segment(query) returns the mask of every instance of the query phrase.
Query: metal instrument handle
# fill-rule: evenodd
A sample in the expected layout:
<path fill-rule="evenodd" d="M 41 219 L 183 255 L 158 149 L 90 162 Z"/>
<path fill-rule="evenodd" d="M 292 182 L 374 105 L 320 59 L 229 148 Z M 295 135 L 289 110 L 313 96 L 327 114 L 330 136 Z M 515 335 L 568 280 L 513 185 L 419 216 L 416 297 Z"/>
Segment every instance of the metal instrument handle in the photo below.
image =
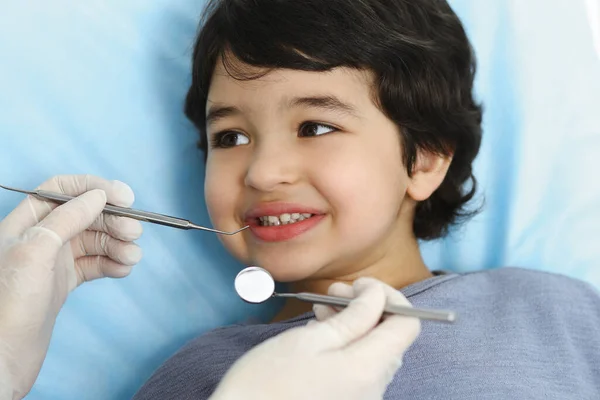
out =
<path fill-rule="evenodd" d="M 191 222 L 186 220 L 161 214 L 155 213 L 123 207 L 116 206 L 107 204 L 104 208 L 105 213 L 117 216 L 130 218 L 142 221 L 183 229 L 190 229 Z M 75 198 L 74 197 L 62 194 L 41 190 L 36 191 L 36 195 L 42 198 L 54 201 L 63 204 Z"/>
<path fill-rule="evenodd" d="M 433 320 L 443 322 L 454 322 L 456 319 L 456 315 L 453 311 L 420 309 L 411 307 L 387 304 L 384 309 L 384 313 L 415 317 L 422 319 Z M 345 307 L 352 301 L 352 299 L 333 296 L 322 295 L 311 293 L 301 292 L 303 293 L 291 294 L 292 295 L 285 294 L 280 297 L 294 297 L 299 300 L 313 303 L 332 306 Z"/>

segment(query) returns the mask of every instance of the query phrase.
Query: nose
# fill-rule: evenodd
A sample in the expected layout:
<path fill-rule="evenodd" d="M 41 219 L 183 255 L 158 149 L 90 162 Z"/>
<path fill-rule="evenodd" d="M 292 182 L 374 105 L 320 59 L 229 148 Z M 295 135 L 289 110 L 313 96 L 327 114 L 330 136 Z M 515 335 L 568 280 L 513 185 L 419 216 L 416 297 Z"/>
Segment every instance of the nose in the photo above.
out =
<path fill-rule="evenodd" d="M 298 155 L 288 146 L 283 147 L 280 142 L 280 146 L 257 146 L 253 155 L 245 177 L 245 185 L 262 192 L 271 192 L 276 190 L 282 186 L 293 184 L 299 180 L 301 176 L 301 167 L 298 161 Z"/>

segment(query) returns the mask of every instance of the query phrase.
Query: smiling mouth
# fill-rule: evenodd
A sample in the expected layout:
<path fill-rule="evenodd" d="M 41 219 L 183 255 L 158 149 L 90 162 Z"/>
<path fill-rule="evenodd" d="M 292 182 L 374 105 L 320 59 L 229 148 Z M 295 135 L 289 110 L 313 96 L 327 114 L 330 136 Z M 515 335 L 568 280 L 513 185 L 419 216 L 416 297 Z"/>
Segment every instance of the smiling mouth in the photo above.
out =
<path fill-rule="evenodd" d="M 258 222 L 260 226 L 277 226 L 288 225 L 303 221 L 312 217 L 315 214 L 305 213 L 285 213 L 278 216 L 264 216 L 257 218 Z"/>

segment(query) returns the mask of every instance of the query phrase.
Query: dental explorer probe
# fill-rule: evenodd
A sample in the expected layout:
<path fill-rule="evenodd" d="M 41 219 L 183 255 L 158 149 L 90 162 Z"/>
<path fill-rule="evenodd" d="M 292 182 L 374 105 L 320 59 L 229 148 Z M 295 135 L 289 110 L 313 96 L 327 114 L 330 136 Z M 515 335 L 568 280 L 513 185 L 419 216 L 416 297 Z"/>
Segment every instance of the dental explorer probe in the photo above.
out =
<path fill-rule="evenodd" d="M 111 205 L 107 204 L 103 209 L 103 213 L 121 217 L 125 217 L 156 224 L 186 230 L 199 230 L 211 232 L 223 235 L 234 235 L 248 228 L 247 226 L 232 232 L 227 232 L 215 229 L 205 227 L 195 224 L 188 220 L 156 213 Z M 53 192 L 42 190 L 29 191 L 0 185 L 0 188 L 10 191 L 31 195 L 41 200 L 54 202 L 59 204 L 63 204 L 75 198 L 75 197 Z"/>

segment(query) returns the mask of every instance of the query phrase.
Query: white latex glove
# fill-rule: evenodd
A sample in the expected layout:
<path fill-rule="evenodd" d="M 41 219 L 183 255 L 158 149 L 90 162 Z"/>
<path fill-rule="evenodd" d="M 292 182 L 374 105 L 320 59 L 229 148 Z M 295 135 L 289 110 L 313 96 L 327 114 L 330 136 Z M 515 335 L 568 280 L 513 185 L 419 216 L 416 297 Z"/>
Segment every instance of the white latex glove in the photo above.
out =
<path fill-rule="evenodd" d="M 312 321 L 307 326 L 291 329 L 258 345 L 235 363 L 225 376 L 211 398 L 215 400 L 262 399 L 314 400 L 327 399 L 362 400 L 381 399 L 388 385 L 401 364 L 404 352 L 414 341 L 420 332 L 420 321 L 415 318 L 396 316 L 387 317 L 379 324 L 386 301 L 398 305 L 410 305 L 407 299 L 398 291 L 374 279 L 362 278 L 354 282 L 352 287 L 341 283 L 335 284 L 329 289 L 329 294 L 356 298 L 349 306 L 338 313 L 334 309 L 314 306 L 320 322 Z"/>
<path fill-rule="evenodd" d="M 57 315 L 70 292 L 83 282 L 105 277 L 118 278 L 128 276 L 132 267 L 141 260 L 141 249 L 133 241 L 141 236 L 142 228 L 138 221 L 130 219 L 100 214 L 107 201 L 111 204 L 128 207 L 133 203 L 134 197 L 132 190 L 122 182 L 105 180 L 94 176 L 56 176 L 38 188 L 79 197 L 61 206 L 39 200 L 29 196 L 12 211 L 0 224 L 0 365 L 0 382 L 4 378 L 0 394 L 6 396 L 8 384 L 12 385 L 12 392 L 8 398 L 21 398 L 29 392 L 38 374 L 46 354 Z"/>

